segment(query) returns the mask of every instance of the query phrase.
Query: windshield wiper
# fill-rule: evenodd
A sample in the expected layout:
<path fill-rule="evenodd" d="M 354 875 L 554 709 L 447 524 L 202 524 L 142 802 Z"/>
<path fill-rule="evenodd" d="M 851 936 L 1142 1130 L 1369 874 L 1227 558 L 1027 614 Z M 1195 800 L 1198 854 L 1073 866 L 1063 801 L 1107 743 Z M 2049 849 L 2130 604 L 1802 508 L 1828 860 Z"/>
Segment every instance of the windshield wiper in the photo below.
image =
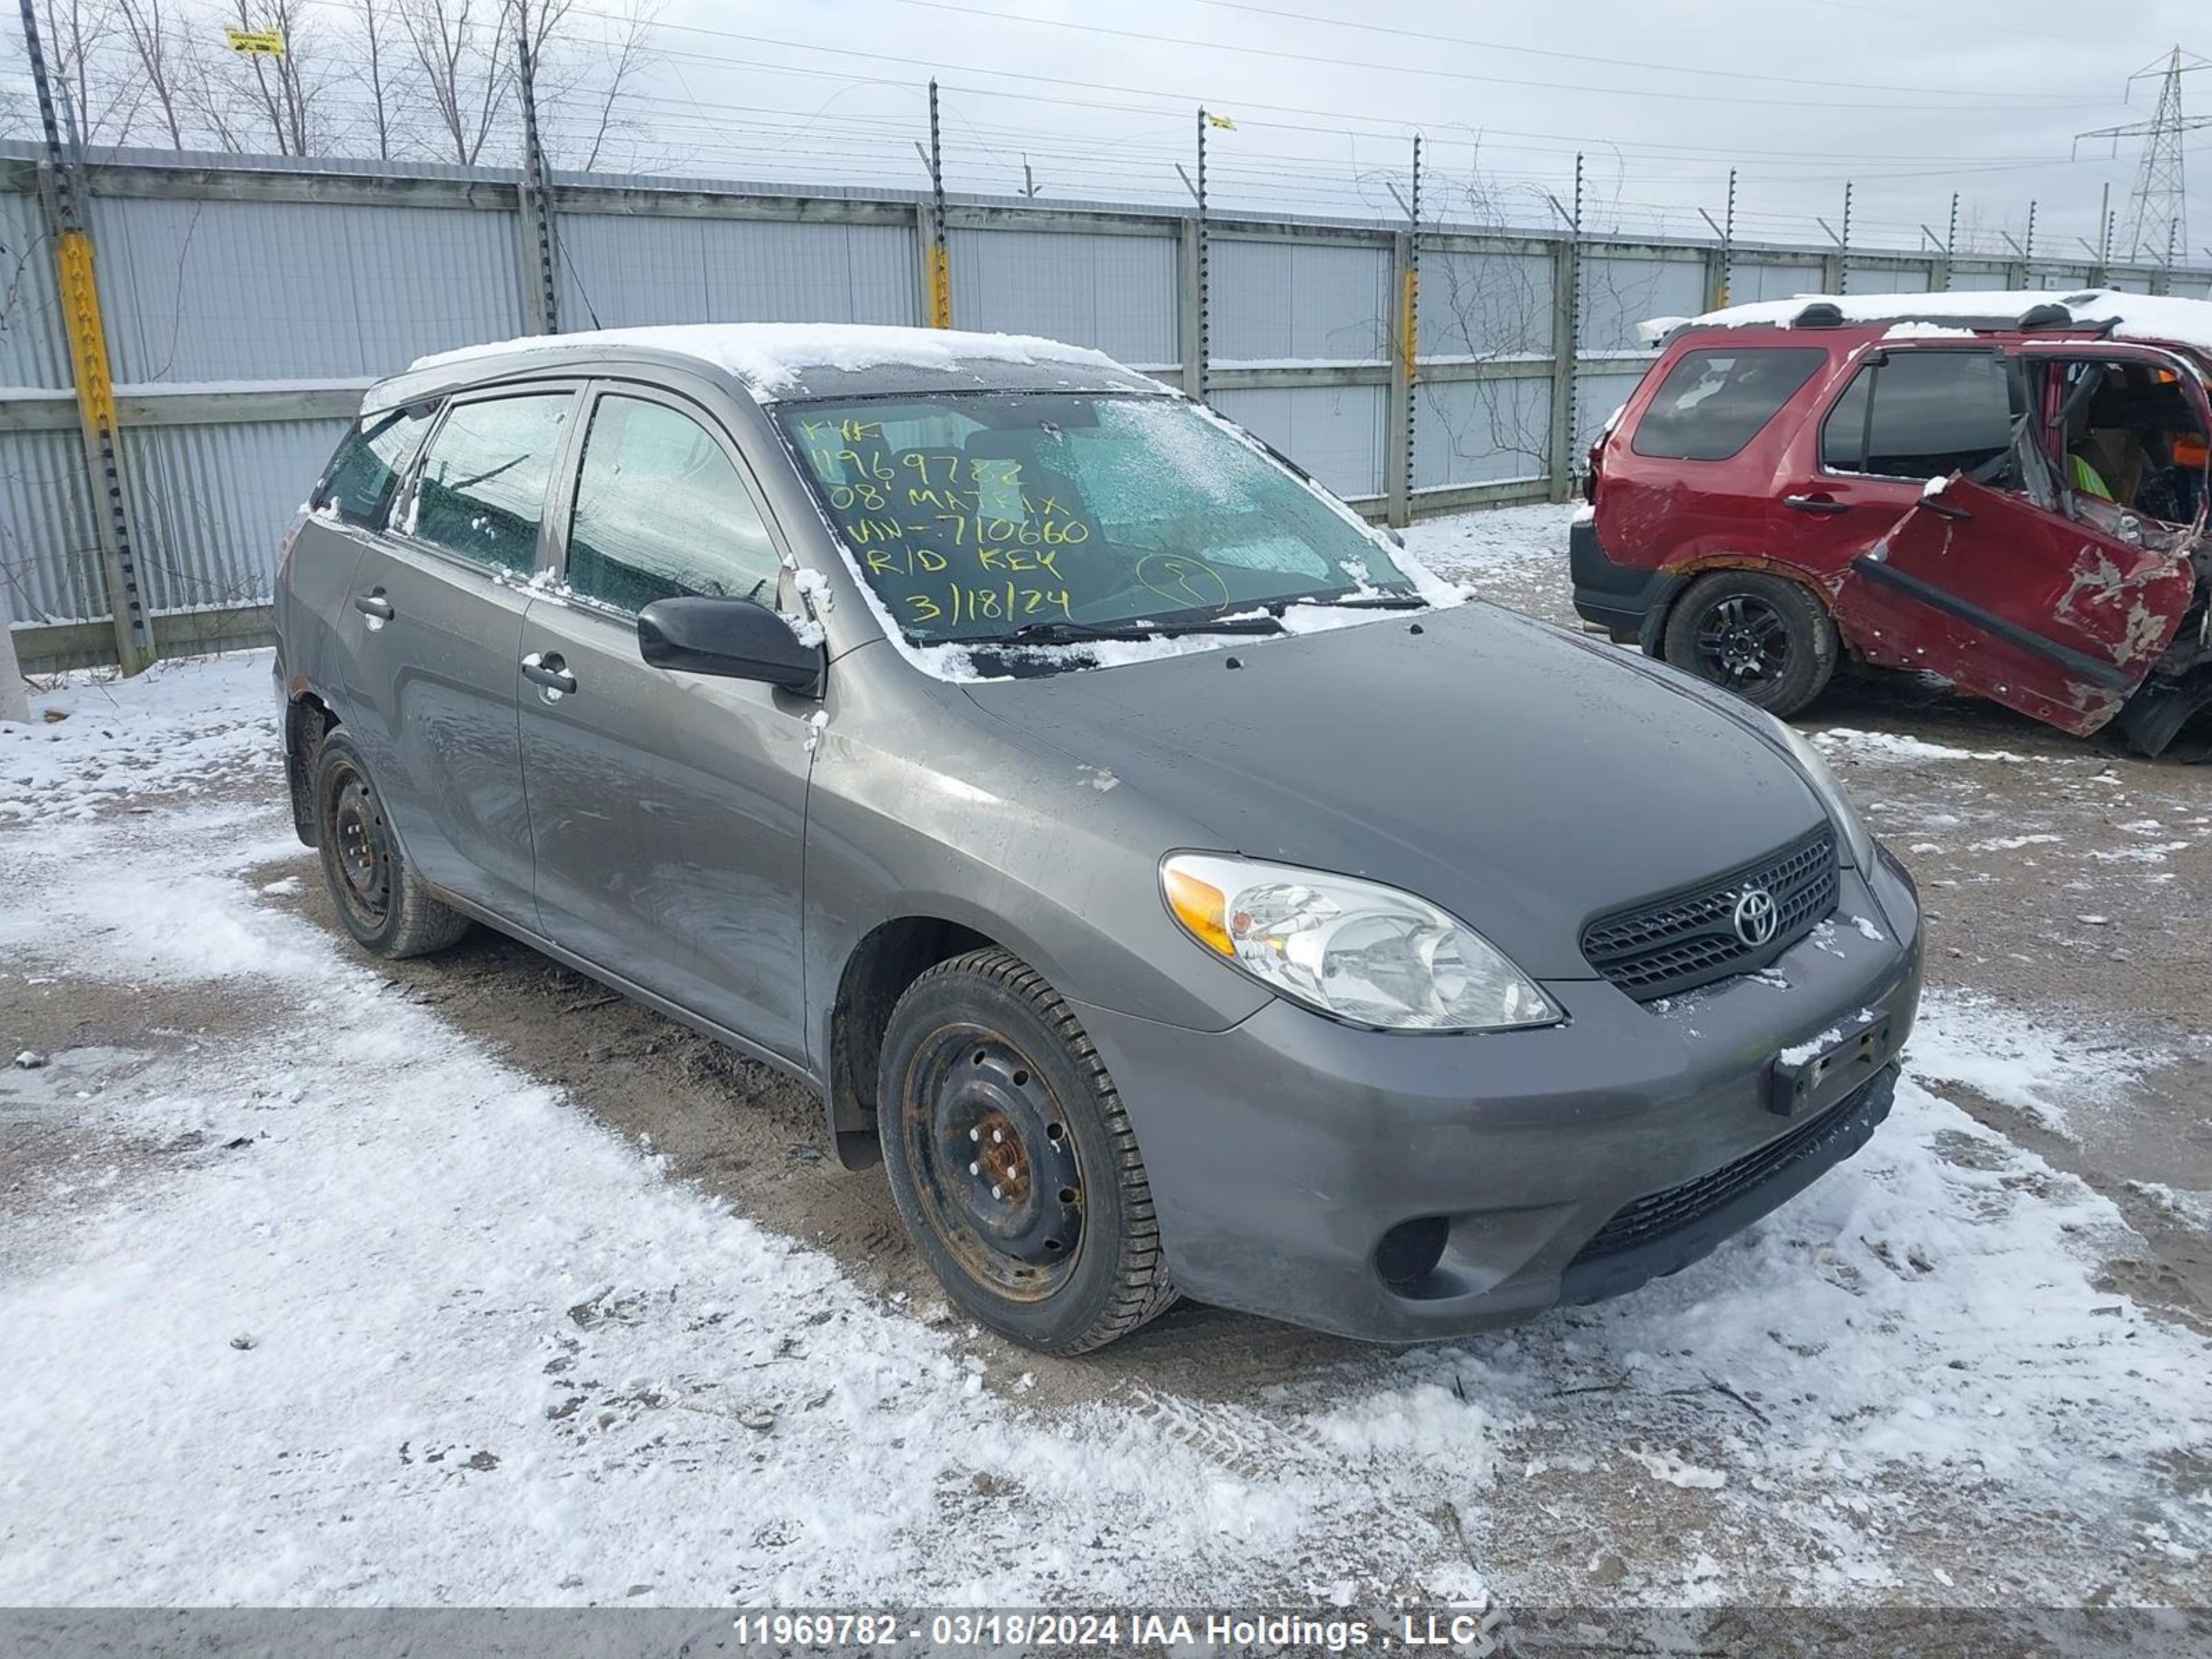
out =
<path fill-rule="evenodd" d="M 1111 641 L 1133 641 L 1199 634 L 1264 635 L 1285 632 L 1280 622 L 1271 615 L 1195 620 L 1093 624 L 1059 619 L 1022 624 L 1000 642 L 1051 644 Z"/>
<path fill-rule="evenodd" d="M 1301 605 L 1322 605 L 1330 607 L 1374 610 L 1407 610 L 1429 608 L 1427 601 L 1413 592 L 1370 592 L 1364 593 L 1352 593 L 1339 597 L 1307 596 L 1291 602 Z"/>

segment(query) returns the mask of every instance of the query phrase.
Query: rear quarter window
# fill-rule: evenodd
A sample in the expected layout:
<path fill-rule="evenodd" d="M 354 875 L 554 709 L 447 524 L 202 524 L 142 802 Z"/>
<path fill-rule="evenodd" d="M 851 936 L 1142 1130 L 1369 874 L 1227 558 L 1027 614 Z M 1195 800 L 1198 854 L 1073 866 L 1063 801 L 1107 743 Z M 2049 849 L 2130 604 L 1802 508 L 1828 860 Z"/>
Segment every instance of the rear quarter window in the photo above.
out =
<path fill-rule="evenodd" d="M 384 412 L 357 423 L 337 447 L 311 500 L 311 508 L 351 525 L 374 526 L 382 523 L 397 479 L 413 457 L 434 411 L 433 404 Z"/>
<path fill-rule="evenodd" d="M 1687 460 L 1723 460 L 1739 453 L 1828 360 L 1825 347 L 1732 347 L 1689 351 L 1671 368 L 1638 423 L 1630 447 L 1638 455 L 1654 459 Z"/>

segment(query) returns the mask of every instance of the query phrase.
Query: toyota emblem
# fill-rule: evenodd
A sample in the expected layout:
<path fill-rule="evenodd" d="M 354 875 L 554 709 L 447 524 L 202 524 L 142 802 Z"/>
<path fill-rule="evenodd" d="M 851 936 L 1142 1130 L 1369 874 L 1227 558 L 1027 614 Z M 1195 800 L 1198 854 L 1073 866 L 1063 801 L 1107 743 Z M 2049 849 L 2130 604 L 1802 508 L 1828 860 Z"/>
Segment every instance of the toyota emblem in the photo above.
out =
<path fill-rule="evenodd" d="M 1771 893 L 1763 887 L 1753 886 L 1744 889 L 1736 900 L 1733 914 L 1733 925 L 1736 934 L 1747 947 L 1758 948 L 1772 941 L 1779 926 L 1779 908 Z"/>

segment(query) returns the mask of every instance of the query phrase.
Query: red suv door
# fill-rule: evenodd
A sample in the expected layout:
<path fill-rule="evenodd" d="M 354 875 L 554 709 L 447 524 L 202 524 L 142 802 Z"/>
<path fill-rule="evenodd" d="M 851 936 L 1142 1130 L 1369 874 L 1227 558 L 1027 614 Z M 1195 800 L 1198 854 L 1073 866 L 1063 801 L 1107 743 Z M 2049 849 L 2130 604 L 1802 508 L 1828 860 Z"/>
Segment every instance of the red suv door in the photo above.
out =
<path fill-rule="evenodd" d="M 1852 561 L 1892 528 L 1920 494 L 1928 478 L 1983 465 L 2004 452 L 2011 438 L 2012 397 L 2002 362 L 1994 347 L 1967 339 L 1936 344 L 1877 344 L 1856 356 L 1855 368 L 1825 409 L 1793 434 L 1770 498 L 1769 527 L 1772 544 L 1790 564 L 1832 586 L 1845 574 Z"/>
<path fill-rule="evenodd" d="M 1889 665 L 1928 669 L 1968 690 L 2075 734 L 2086 735 L 2111 720 L 2173 639 L 2194 592 L 2189 555 L 2201 523 L 2180 532 L 2114 503 L 2075 504 L 2045 401 L 2033 390 L 2023 399 L 2036 405 L 2019 439 L 2026 475 L 2003 488 L 1957 474 L 1926 483 L 1889 530 L 1852 558 L 1832 610 L 1848 640 L 1872 660 Z M 2004 358 L 2023 372 L 2067 362 L 2138 363 L 2175 374 L 2188 409 L 2203 431 L 2212 431 L 2212 412 L 2197 373 L 2173 354 L 2150 348 L 2075 342 L 2027 343 L 2006 348 Z M 2015 386 L 2037 386 L 2044 377 L 2026 372 L 2010 377 Z"/>

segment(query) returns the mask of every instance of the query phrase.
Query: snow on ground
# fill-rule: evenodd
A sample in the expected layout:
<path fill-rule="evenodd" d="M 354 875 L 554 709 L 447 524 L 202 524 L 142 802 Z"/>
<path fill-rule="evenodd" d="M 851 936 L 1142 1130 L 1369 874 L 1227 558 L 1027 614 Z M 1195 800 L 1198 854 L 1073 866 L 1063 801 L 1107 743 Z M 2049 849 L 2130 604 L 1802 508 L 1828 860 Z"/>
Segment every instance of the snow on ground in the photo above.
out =
<path fill-rule="evenodd" d="M 2169 1470 L 2212 1450 L 2208 1343 L 2100 1285 L 2100 1261 L 2127 1225 L 2108 1201 L 1939 1097 L 1947 1078 L 2044 1110 L 2085 1076 L 2025 1019 L 1963 998 L 1938 1000 L 1891 1120 L 1867 1151 L 1704 1264 L 1626 1299 L 1438 1348 L 1349 1352 L 1220 1403 L 1164 1395 L 1120 1350 L 1066 1370 L 1096 1385 L 1089 1401 L 1036 1406 L 1019 1379 L 1048 1364 L 861 1292 L 834 1263 L 678 1185 L 563 1093 L 501 1063 L 331 935 L 270 900 L 264 866 L 299 856 L 276 787 L 266 657 L 256 653 L 62 696 L 76 712 L 0 747 L 0 1010 L 29 1007 L 34 980 L 82 995 L 126 985 L 161 1010 L 122 1055 L 63 1052 L 39 1070 L 0 1072 L 0 1121 L 64 1122 L 90 1143 L 28 1209 L 0 1206 L 0 1602 L 448 1603 L 1313 1599 L 1426 1592 L 1574 1596 L 1595 1543 L 1629 1559 L 1608 1597 L 1646 1601 L 2076 1599 L 2100 1583 L 2120 1603 L 2203 1569 L 2212 1514 Z M 1483 559 L 1488 527 L 1433 530 Z"/>

